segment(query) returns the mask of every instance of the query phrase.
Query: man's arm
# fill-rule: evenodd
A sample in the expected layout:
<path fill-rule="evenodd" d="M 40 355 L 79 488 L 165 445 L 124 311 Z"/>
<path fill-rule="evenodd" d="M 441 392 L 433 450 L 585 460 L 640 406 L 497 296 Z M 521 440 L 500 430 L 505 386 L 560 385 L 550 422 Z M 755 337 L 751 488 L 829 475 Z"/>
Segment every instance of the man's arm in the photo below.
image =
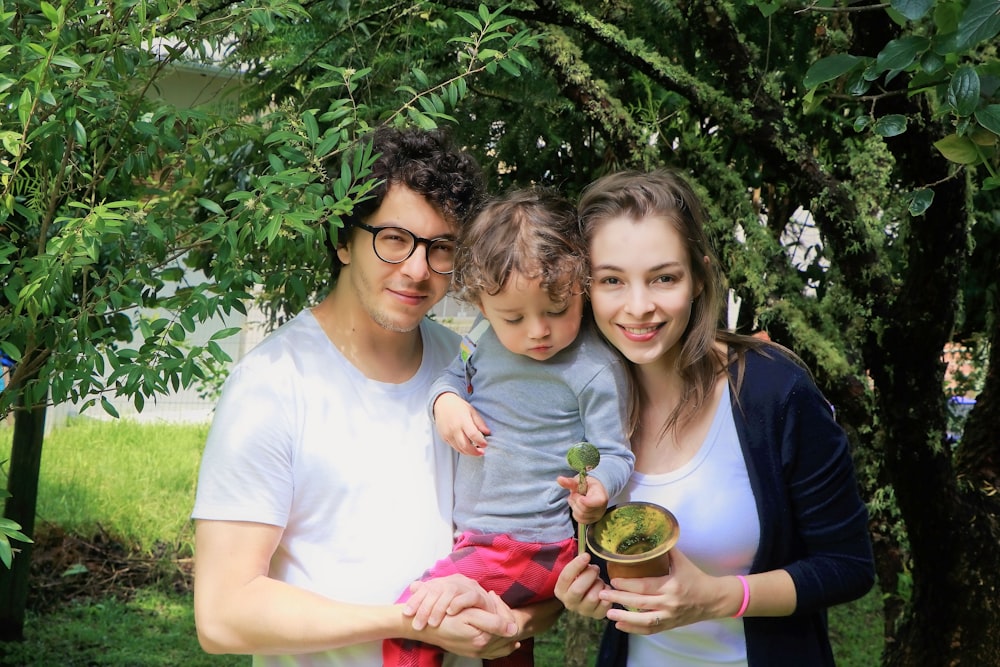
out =
<path fill-rule="evenodd" d="M 488 613 L 480 609 L 470 609 L 450 618 L 438 628 L 427 628 L 418 632 L 412 629 L 411 620 L 402 614 L 402 605 L 362 605 L 338 602 L 268 577 L 269 563 L 283 533 L 280 527 L 257 523 L 200 520 L 196 523 L 195 546 L 194 600 L 196 628 L 201 646 L 210 653 L 265 654 L 291 654 L 319 652 L 358 643 L 401 637 L 435 644 L 450 652 L 476 657 L 500 657 L 514 649 L 514 639 L 496 640 L 505 633 L 512 618 Z"/>

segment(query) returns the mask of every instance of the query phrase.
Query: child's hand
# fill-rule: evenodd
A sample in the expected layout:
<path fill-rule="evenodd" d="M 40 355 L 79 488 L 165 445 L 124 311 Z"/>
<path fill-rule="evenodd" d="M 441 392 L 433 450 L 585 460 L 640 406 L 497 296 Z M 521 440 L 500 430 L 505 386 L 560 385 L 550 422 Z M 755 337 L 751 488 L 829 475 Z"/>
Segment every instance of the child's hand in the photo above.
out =
<path fill-rule="evenodd" d="M 452 616 L 468 608 L 476 607 L 493 613 L 497 612 L 495 599 L 491 596 L 474 580 L 459 574 L 454 574 L 446 577 L 414 582 L 410 585 L 411 595 L 404 605 L 403 614 L 407 616 L 413 616 L 412 627 L 416 630 L 422 630 L 425 626 L 438 627 L 446 616 Z"/>
<path fill-rule="evenodd" d="M 581 524 L 590 524 L 599 520 L 605 513 L 609 500 L 606 489 L 598 479 L 592 476 L 588 477 L 588 489 L 586 495 L 581 495 L 578 491 L 578 479 L 574 477 L 564 477 L 560 476 L 557 480 L 560 486 L 570 491 L 570 495 L 567 502 L 571 507 L 574 519 Z"/>
<path fill-rule="evenodd" d="M 482 456 L 487 445 L 486 436 L 490 434 L 490 430 L 477 411 L 466 401 L 453 392 L 444 392 L 436 399 L 433 406 L 434 418 L 437 430 L 442 439 L 454 449 L 460 453 L 472 456 Z"/>

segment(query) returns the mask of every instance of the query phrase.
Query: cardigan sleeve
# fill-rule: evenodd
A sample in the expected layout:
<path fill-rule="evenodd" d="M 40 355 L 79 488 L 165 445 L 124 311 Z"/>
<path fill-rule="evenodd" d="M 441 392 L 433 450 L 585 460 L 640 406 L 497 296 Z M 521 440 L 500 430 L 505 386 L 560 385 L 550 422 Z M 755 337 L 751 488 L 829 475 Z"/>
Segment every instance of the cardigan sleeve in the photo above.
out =
<path fill-rule="evenodd" d="M 806 371 L 776 352 L 771 359 L 750 351 L 741 401 L 747 397 L 750 404 L 744 404 L 750 426 L 745 432 L 752 452 L 751 479 L 756 494 L 771 494 L 757 504 L 762 514 L 762 540 L 772 540 L 765 557 L 755 562 L 755 571 L 784 568 L 795 582 L 797 598 L 796 614 L 814 612 L 864 596 L 874 583 L 874 562 L 868 527 L 868 512 L 860 496 L 847 436 L 835 419 L 834 411 Z"/>

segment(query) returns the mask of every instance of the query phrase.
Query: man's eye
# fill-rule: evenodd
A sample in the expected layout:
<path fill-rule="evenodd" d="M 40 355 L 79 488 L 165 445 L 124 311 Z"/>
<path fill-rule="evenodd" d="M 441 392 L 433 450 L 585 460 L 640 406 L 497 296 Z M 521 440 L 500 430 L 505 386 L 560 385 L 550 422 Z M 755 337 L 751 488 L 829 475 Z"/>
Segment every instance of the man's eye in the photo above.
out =
<path fill-rule="evenodd" d="M 443 255 L 453 255 L 456 250 L 456 245 L 451 242 L 438 242 L 431 245 L 431 251 Z"/>

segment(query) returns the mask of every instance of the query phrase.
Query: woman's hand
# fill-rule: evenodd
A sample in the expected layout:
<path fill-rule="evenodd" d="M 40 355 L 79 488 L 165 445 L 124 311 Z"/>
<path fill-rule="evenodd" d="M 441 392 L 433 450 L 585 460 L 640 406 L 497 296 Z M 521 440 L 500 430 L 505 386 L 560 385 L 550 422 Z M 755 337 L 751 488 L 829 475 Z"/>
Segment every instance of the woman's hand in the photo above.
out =
<path fill-rule="evenodd" d="M 601 599 L 600 594 L 607 586 L 600 577 L 600 572 L 598 566 L 590 563 L 590 553 L 585 553 L 578 556 L 568 563 L 559 576 L 555 588 L 555 595 L 569 610 L 587 617 L 599 619 L 605 618 L 611 608 L 612 603 Z"/>
<path fill-rule="evenodd" d="M 612 586 L 599 592 L 600 599 L 607 604 L 623 605 L 626 609 L 610 608 L 606 615 L 609 620 L 615 621 L 618 629 L 629 633 L 647 635 L 705 620 L 721 618 L 735 614 L 742 595 L 742 585 L 734 576 L 712 577 L 701 570 L 676 548 L 670 551 L 671 571 L 667 576 L 629 579 L 617 577 L 611 581 Z"/>

